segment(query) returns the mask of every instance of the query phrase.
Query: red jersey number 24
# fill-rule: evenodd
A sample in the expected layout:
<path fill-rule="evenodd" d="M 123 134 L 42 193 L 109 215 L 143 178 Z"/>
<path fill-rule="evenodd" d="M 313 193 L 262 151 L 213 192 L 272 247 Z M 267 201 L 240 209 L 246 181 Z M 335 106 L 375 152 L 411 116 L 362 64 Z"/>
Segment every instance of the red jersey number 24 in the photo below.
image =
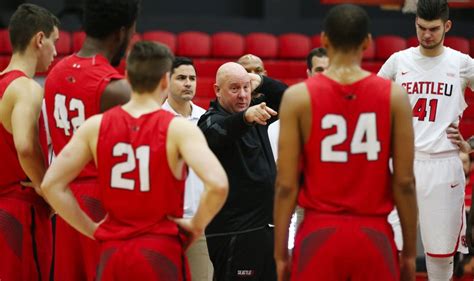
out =
<path fill-rule="evenodd" d="M 377 138 L 376 116 L 375 113 L 363 113 L 359 116 L 350 145 L 350 151 L 339 150 L 335 150 L 334 147 L 343 143 L 348 139 L 347 130 L 347 122 L 344 116 L 335 114 L 328 114 L 323 117 L 321 121 L 321 129 L 330 129 L 336 126 L 336 133 L 326 136 L 321 143 L 321 162 L 348 162 L 348 153 L 355 154 L 360 154 L 365 153 L 367 157 L 367 160 L 372 161 L 378 160 L 378 155 L 381 149 L 381 145 Z"/>

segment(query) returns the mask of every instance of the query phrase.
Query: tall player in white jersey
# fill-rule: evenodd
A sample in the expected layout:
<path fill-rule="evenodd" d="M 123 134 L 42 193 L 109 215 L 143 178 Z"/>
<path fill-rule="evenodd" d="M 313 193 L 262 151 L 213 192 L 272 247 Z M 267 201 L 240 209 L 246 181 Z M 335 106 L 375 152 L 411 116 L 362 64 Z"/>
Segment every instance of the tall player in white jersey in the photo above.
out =
<path fill-rule="evenodd" d="M 417 184 L 417 198 L 419 209 L 419 218 L 422 241 L 424 246 L 429 280 L 450 280 L 453 272 L 453 256 L 458 251 L 467 253 L 465 242 L 464 191 L 465 181 L 461 161 L 458 155 L 459 147 L 448 138 L 447 130 L 451 126 L 456 128 L 464 110 L 467 106 L 464 97 L 464 91 L 467 86 L 474 90 L 474 60 L 468 56 L 443 45 L 446 32 L 450 30 L 452 23 L 449 19 L 449 9 L 446 0 L 419 0 L 417 4 L 416 29 L 419 45 L 393 54 L 382 67 L 377 75 L 394 80 L 406 89 L 412 106 L 415 137 L 415 173 Z M 397 223 L 392 215 L 389 221 Z M 400 245 L 402 241 L 396 241 Z"/>

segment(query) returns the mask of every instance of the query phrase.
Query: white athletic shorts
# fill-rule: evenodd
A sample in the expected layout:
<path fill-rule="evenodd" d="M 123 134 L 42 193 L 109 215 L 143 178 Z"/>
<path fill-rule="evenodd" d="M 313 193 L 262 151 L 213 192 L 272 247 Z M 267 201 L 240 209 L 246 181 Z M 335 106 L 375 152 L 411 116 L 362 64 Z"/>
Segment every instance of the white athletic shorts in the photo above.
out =
<path fill-rule="evenodd" d="M 462 164 L 457 151 L 443 153 L 431 154 L 416 152 L 415 155 L 414 170 L 416 181 L 416 189 L 419 218 L 420 231 L 424 248 L 426 254 L 433 257 L 447 257 L 452 256 L 458 251 L 462 253 L 468 253 L 465 236 L 466 228 L 466 220 L 464 208 L 465 177 L 463 171 Z M 398 250 L 401 250 L 403 245 L 400 223 L 396 209 L 388 216 L 388 221 L 392 226 L 394 233 L 395 240 Z"/>

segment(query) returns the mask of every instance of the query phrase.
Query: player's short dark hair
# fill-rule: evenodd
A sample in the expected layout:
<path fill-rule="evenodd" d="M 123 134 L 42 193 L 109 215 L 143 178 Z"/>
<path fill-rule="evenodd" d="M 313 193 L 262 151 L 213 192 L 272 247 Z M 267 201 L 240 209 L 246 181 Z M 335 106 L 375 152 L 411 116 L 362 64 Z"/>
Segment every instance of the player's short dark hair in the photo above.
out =
<path fill-rule="evenodd" d="M 103 39 L 105 38 L 122 27 L 129 28 L 135 23 L 139 12 L 140 0 L 86 0 L 85 2 L 83 18 L 83 29 L 88 36 L 99 39 Z"/>
<path fill-rule="evenodd" d="M 307 64 L 307 68 L 311 70 L 313 66 L 312 61 L 313 57 L 316 57 L 314 56 L 321 58 L 323 57 L 327 57 L 327 51 L 325 48 L 319 47 L 320 48 L 315 48 L 311 50 L 306 59 Z"/>
<path fill-rule="evenodd" d="M 9 24 L 9 35 L 11 44 L 13 49 L 13 53 L 24 52 L 27 48 L 29 43 L 33 36 L 39 32 L 43 32 L 48 39 L 54 30 L 54 27 L 59 27 L 60 22 L 59 22 L 58 18 L 45 8 L 32 4 L 21 4 L 16 10 L 10 19 Z"/>
<path fill-rule="evenodd" d="M 417 5 L 417 10 L 416 15 L 420 18 L 429 21 L 440 19 L 445 23 L 449 18 L 449 8 L 448 4 L 446 0 L 418 0 Z"/>
<path fill-rule="evenodd" d="M 171 72 L 171 76 L 174 72 L 174 70 L 182 65 L 191 65 L 194 69 L 194 64 L 192 59 L 191 58 L 178 56 L 174 58 L 172 65 Z"/>
<path fill-rule="evenodd" d="M 151 92 L 155 90 L 163 76 L 164 75 L 171 70 L 171 67 L 174 57 L 173 55 L 167 46 L 156 42 L 146 41 L 138 41 L 132 48 L 127 60 L 127 67 L 126 67 L 128 79 L 133 90 L 138 93 Z"/>
<path fill-rule="evenodd" d="M 341 4 L 343 5 L 338 5 L 330 9 L 325 19 L 324 26 L 324 31 L 334 48 L 344 51 L 352 50 L 358 48 L 369 33 L 369 17 L 365 10 L 358 6 L 350 4 Z"/>

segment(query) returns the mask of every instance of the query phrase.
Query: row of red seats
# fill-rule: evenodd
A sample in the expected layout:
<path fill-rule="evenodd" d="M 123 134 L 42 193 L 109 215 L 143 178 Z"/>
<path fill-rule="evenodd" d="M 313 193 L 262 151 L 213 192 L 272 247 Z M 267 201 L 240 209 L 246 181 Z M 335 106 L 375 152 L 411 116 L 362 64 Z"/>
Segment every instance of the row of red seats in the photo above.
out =
<path fill-rule="evenodd" d="M 312 48 L 320 46 L 320 35 L 309 36 L 297 33 L 288 33 L 276 36 L 268 33 L 251 33 L 244 35 L 232 32 L 219 32 L 211 35 L 203 32 L 191 31 L 176 34 L 166 31 L 150 31 L 134 35 L 133 42 L 143 39 L 161 42 L 169 46 L 176 55 L 198 58 L 235 58 L 247 53 L 252 53 L 264 59 L 304 59 Z M 418 46 L 417 37 L 404 38 L 392 35 L 377 36 L 364 54 L 364 60 L 385 60 L 394 52 L 412 46 Z M 57 45 L 58 56 L 66 55 L 79 50 L 85 37 L 84 32 L 78 31 L 70 33 L 65 31 L 60 31 L 60 39 Z M 474 38 L 469 41 L 466 37 L 446 36 L 445 45 L 467 54 L 474 56 Z M 8 31 L 4 28 L 0 33 L 0 54 L 11 54 L 11 48 L 8 37 Z"/>
<path fill-rule="evenodd" d="M 193 57 L 198 76 L 196 103 L 207 108 L 210 100 L 215 97 L 213 87 L 216 72 L 219 66 L 228 61 L 233 60 L 246 53 L 252 53 L 263 58 L 269 76 L 282 80 L 290 85 L 303 80 L 306 76 L 306 64 L 304 59 L 311 48 L 320 46 L 320 38 L 319 34 L 310 37 L 302 34 L 292 33 L 283 34 L 278 36 L 266 33 L 251 33 L 245 36 L 231 32 L 221 32 L 211 35 L 201 32 L 190 31 L 176 34 L 165 31 L 151 31 L 134 35 L 132 43 L 141 39 L 161 42 L 169 46 L 172 51 L 178 55 Z M 395 52 L 419 44 L 415 36 L 407 39 L 398 36 L 386 35 L 376 37 L 364 54 L 363 68 L 376 73 L 387 58 Z M 85 38 L 85 34 L 79 31 L 70 33 L 65 31 L 61 31 L 57 47 L 58 56 L 53 65 L 63 57 L 79 50 Z M 465 38 L 453 36 L 447 36 L 444 44 L 474 57 L 474 39 L 469 40 Z M 8 31 L 4 29 L 0 31 L 0 69 L 4 68 L 8 63 L 11 53 L 11 47 L 8 37 Z M 466 110 L 460 129 L 467 135 L 474 135 L 474 105 Z M 474 95 L 467 90 L 466 97 L 468 104 L 474 104 Z M 123 73 L 125 65 L 123 60 L 118 69 Z"/>

